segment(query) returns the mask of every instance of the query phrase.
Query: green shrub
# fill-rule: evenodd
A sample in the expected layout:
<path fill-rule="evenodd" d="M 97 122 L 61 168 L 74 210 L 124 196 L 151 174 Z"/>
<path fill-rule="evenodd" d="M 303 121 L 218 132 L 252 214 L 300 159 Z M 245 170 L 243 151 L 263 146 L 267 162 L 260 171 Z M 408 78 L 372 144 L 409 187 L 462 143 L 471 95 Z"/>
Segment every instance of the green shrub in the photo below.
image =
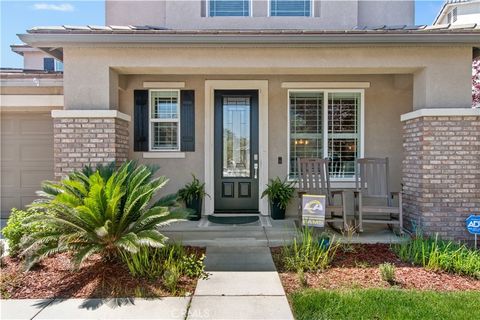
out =
<path fill-rule="evenodd" d="M 178 191 L 178 198 L 183 201 L 187 204 L 197 199 L 202 199 L 206 196 L 210 196 L 205 192 L 205 183 L 201 183 L 199 179 L 197 179 L 195 175 L 192 174 L 193 180 L 192 182 L 188 183 L 182 188 Z"/>
<path fill-rule="evenodd" d="M 324 270 L 329 266 L 335 255 L 338 248 L 338 244 L 334 243 L 333 239 L 327 244 L 328 240 L 316 235 L 313 228 L 306 227 L 297 231 L 298 236 L 293 239 L 293 244 L 284 246 L 282 250 L 282 261 L 285 268 L 289 271 L 299 272 L 299 270 L 306 271 L 313 271 Z"/>
<path fill-rule="evenodd" d="M 161 248 L 151 248 L 143 247 L 136 253 L 122 252 L 122 259 L 128 268 L 130 273 L 136 277 L 145 277 L 151 279 L 156 279 L 162 277 L 167 270 L 172 269 L 174 265 L 180 274 L 193 278 L 198 278 L 206 276 L 203 263 L 204 255 L 198 257 L 193 253 L 188 253 L 184 247 L 179 244 L 168 244 Z"/>
<path fill-rule="evenodd" d="M 261 196 L 262 198 L 267 197 L 271 203 L 278 203 L 279 207 L 283 209 L 286 209 L 289 203 L 294 196 L 295 192 L 294 181 L 288 181 L 286 177 L 284 181 L 283 181 L 278 177 L 270 180 L 266 187 Z"/>
<path fill-rule="evenodd" d="M 471 276 L 480 280 L 480 251 L 468 248 L 467 246 L 449 241 L 440 240 L 438 237 L 432 238 L 426 238 L 418 234 L 409 241 L 401 244 L 397 244 L 392 246 L 393 251 L 398 255 L 401 260 L 425 267 L 425 268 L 436 271 L 441 270 L 458 274 Z"/>
<path fill-rule="evenodd" d="M 46 230 L 46 224 L 41 221 L 29 224 L 28 225 L 24 223 L 25 219 L 34 216 L 38 216 L 43 214 L 33 209 L 24 210 L 12 209 L 8 220 L 6 226 L 2 230 L 3 236 L 7 239 L 9 248 L 9 255 L 14 256 L 20 253 L 21 249 L 22 240 L 26 235 L 30 235 L 34 233 Z"/>
<path fill-rule="evenodd" d="M 187 218 L 186 210 L 177 209 L 172 211 L 160 202 L 149 205 L 155 194 L 167 183 L 168 179 L 162 176 L 154 178 L 155 169 L 144 165 L 137 166 L 135 162 L 127 162 L 117 170 L 74 172 L 60 182 L 43 182 L 41 194 L 43 198 L 35 202 L 33 206 L 38 209 L 48 211 L 50 215 L 41 217 L 50 229 L 46 231 L 34 232 L 29 238 L 25 253 L 29 257 L 27 268 L 46 256 L 60 252 L 70 251 L 74 254 L 73 263 L 77 267 L 91 255 L 97 253 L 106 259 L 117 259 L 120 255 L 120 251 L 135 253 L 142 247 L 162 247 L 166 238 L 156 229 L 161 225 L 167 224 L 175 220 Z M 29 225 L 39 220 L 34 216 L 27 219 Z"/>
<path fill-rule="evenodd" d="M 168 290 L 173 294 L 175 294 L 177 290 L 179 280 L 181 276 L 180 272 L 177 265 L 175 264 L 172 264 L 165 266 L 165 270 L 162 276 L 163 283 Z"/>
<path fill-rule="evenodd" d="M 394 265 L 390 263 L 384 263 L 379 265 L 379 269 L 381 277 L 382 280 L 387 282 L 391 284 L 393 284 L 397 281 L 394 280 L 396 279 L 395 272 L 396 272 L 395 265 Z"/>

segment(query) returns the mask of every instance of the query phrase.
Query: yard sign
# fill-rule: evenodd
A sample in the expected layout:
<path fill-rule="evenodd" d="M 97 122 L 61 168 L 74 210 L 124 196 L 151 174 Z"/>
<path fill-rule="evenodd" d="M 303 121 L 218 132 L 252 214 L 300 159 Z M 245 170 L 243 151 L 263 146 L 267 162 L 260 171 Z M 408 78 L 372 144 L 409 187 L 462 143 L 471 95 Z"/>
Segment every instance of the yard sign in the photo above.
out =
<path fill-rule="evenodd" d="M 469 218 L 466 219 L 467 228 L 468 232 L 475 235 L 475 248 L 477 248 L 477 237 L 479 233 L 480 235 L 480 216 L 478 215 L 470 215 Z"/>
<path fill-rule="evenodd" d="M 326 199 L 325 195 L 310 195 L 306 194 L 302 196 L 302 224 L 305 226 L 315 227 L 319 227 L 323 228 L 325 224 L 325 213 Z"/>

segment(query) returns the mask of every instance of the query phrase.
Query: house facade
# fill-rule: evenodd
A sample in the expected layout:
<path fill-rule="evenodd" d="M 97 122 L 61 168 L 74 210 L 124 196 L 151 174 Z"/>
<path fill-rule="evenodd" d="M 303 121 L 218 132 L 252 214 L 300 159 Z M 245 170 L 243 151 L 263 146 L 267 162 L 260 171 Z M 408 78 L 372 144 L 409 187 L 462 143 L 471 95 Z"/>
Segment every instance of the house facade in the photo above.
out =
<path fill-rule="evenodd" d="M 329 158 L 332 162 L 332 184 L 334 188 L 354 190 L 355 159 L 363 157 L 388 157 L 390 161 L 390 191 L 403 191 L 405 213 L 409 228 L 419 226 L 427 233 L 439 233 L 443 238 L 468 239 L 463 220 L 480 209 L 480 112 L 471 108 L 471 61 L 480 43 L 480 28 L 476 25 L 467 28 L 414 26 L 413 1 L 313 1 L 198 0 L 194 1 L 106 1 L 106 26 L 80 26 L 36 27 L 19 36 L 23 42 L 62 58 L 64 65 L 64 104 L 62 110 L 52 110 L 54 171 L 56 179 L 83 166 L 132 159 L 161 166 L 160 173 L 171 178 L 165 192 L 175 192 L 195 175 L 205 182 L 208 195 L 204 202 L 204 214 L 227 213 L 269 214 L 268 201 L 259 197 L 269 179 L 276 177 L 295 179 L 297 157 Z M 287 215 L 297 215 L 296 201 L 292 201 Z M 353 212 L 353 196 L 349 192 L 348 211 Z"/>
<path fill-rule="evenodd" d="M 434 25 L 443 24 L 452 24 L 456 25 L 480 23 L 480 0 L 450 0 L 445 2 L 442 8 L 434 21 Z"/>

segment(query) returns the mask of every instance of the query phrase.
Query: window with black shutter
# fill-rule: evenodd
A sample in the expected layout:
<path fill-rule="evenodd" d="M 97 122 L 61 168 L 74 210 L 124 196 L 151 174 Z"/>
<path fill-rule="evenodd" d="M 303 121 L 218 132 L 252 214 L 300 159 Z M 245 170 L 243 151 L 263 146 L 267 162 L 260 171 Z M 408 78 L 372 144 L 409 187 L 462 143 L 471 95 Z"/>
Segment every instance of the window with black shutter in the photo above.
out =
<path fill-rule="evenodd" d="M 134 109 L 134 151 L 176 151 L 191 152 L 195 151 L 195 99 L 193 90 L 161 89 L 153 89 L 149 90 L 134 90 L 134 97 L 135 102 Z"/>

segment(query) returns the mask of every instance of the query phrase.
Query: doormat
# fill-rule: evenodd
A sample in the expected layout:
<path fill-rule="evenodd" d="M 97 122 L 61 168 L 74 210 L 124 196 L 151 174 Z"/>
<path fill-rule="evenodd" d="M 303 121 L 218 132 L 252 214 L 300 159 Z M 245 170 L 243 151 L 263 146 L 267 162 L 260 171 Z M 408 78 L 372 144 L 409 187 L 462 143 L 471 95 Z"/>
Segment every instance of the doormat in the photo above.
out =
<path fill-rule="evenodd" d="M 208 220 L 213 223 L 222 224 L 246 224 L 255 222 L 259 220 L 259 216 L 234 216 L 230 217 L 224 216 L 214 216 L 208 215 Z"/>

